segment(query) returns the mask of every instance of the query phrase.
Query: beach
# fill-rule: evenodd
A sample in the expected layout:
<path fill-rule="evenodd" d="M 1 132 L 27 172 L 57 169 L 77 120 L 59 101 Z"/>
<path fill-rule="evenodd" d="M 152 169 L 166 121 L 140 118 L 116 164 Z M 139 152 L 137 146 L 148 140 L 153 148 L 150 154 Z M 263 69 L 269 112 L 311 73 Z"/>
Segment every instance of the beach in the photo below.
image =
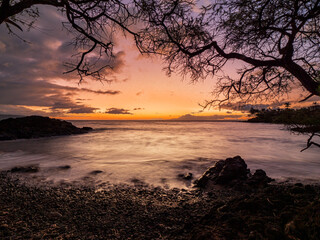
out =
<path fill-rule="evenodd" d="M 0 176 L 0 239 L 318 239 L 320 228 L 320 216 L 319 185 L 310 185 L 281 183 L 273 183 L 263 187 L 250 187 L 242 185 L 232 186 L 218 186 L 212 191 L 208 192 L 195 188 L 190 190 L 182 189 L 167 189 L 137 185 L 133 186 L 123 185 L 111 186 L 107 189 L 103 190 L 88 186 L 74 186 L 69 184 L 53 186 L 38 186 L 31 183 L 20 181 L 16 174 L 2 172 Z"/>

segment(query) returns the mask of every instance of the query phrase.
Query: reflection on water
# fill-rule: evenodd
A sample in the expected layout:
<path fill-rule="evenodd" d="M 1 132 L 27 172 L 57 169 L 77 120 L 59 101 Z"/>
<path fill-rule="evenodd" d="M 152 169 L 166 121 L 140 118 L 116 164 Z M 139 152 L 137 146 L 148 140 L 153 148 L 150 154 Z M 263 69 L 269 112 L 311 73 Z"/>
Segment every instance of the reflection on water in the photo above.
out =
<path fill-rule="evenodd" d="M 137 180 L 142 181 L 156 185 L 181 186 L 188 184 L 179 180 L 176 175 L 191 172 L 196 178 L 217 160 L 238 155 L 242 156 L 252 170 L 259 168 L 264 169 L 271 177 L 284 179 L 288 178 L 319 179 L 320 167 L 319 149 L 312 148 L 302 153 L 300 151 L 306 143 L 306 136 L 294 135 L 287 131 L 281 129 L 281 125 L 243 123 L 239 122 L 180 122 L 158 121 L 73 121 L 78 127 L 89 126 L 97 129 L 89 134 L 27 140 L 23 140 L 0 142 L 0 169 L 9 169 L 16 165 L 39 164 L 41 168 L 40 174 L 50 180 L 58 181 L 63 179 L 69 181 L 81 179 L 87 177 L 114 183 L 124 183 Z M 72 167 L 64 171 L 52 170 L 63 165 L 69 165 Z M 98 174 L 89 174 L 98 170 L 103 171 Z"/>

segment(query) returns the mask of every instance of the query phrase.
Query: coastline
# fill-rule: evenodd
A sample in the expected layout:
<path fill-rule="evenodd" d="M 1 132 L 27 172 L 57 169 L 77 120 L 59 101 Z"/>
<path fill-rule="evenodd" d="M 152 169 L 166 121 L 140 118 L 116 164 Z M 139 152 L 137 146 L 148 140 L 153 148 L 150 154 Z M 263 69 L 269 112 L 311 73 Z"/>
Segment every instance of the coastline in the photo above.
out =
<path fill-rule="evenodd" d="M 197 189 L 190 190 L 153 188 L 142 186 L 115 185 L 105 190 L 98 190 L 93 187 L 68 185 L 62 186 L 41 186 L 31 185 L 16 178 L 7 172 L 1 172 L 0 177 L 0 235 L 1 239 L 94 239 L 318 239 L 320 228 L 320 192 L 319 185 L 288 184 L 272 183 L 264 187 L 216 186 L 214 190 L 207 192 Z"/>

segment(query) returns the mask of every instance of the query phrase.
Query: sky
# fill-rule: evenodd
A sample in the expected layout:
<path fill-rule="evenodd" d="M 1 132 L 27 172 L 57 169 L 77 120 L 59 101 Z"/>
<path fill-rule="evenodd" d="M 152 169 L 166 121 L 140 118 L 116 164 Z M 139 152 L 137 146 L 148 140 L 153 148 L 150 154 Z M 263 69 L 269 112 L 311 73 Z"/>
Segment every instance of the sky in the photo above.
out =
<path fill-rule="evenodd" d="M 63 74 L 66 70 L 64 63 L 70 61 L 71 56 L 75 53 L 74 49 L 70 44 L 72 38 L 62 26 L 61 21 L 65 18 L 53 7 L 42 7 L 40 11 L 40 17 L 29 31 L 15 31 L 19 36 L 9 34 L 5 26 L 0 24 L 0 114 L 9 115 L 40 115 L 66 119 L 119 119 L 123 120 L 138 119 L 179 119 L 230 120 L 245 119 L 247 115 L 244 111 L 236 111 L 236 104 L 230 106 L 226 109 L 204 109 L 199 105 L 212 98 L 215 79 L 210 78 L 193 83 L 187 78 L 183 79 L 179 74 L 173 74 L 169 78 L 163 70 L 164 66 L 160 58 L 143 56 L 139 53 L 130 37 L 118 36 L 115 40 L 115 59 L 110 62 L 114 70 L 108 72 L 107 76 L 110 82 L 102 82 L 86 79 L 80 83 L 78 77 L 74 74 Z M 249 110 L 252 105 L 245 105 L 242 110 Z M 230 68 L 230 72 L 235 70 Z"/>

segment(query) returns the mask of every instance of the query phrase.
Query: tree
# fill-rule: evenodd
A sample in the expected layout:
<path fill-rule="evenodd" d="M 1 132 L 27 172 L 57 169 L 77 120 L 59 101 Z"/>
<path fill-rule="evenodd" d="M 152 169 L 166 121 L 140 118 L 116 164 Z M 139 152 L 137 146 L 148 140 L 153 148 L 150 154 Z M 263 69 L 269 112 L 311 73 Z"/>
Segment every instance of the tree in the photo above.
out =
<path fill-rule="evenodd" d="M 139 34 L 138 47 L 142 53 L 162 55 L 167 64 L 166 68 L 168 75 L 173 71 L 178 71 L 184 75 L 190 74 L 192 79 L 196 81 L 200 78 L 205 78 L 209 75 L 217 75 L 230 60 L 238 60 L 245 64 L 238 71 L 239 75 L 237 80 L 225 75 L 219 78 L 217 93 L 224 95 L 224 99 L 208 101 L 205 106 L 218 102 L 221 103 L 239 98 L 243 101 L 249 101 L 254 97 L 264 100 L 283 95 L 291 90 L 294 83 L 298 82 L 309 94 L 304 100 L 315 95 L 320 96 L 320 0 L 215 0 L 210 4 L 198 8 L 193 0 L 176 0 L 172 1 L 158 0 L 136 0 L 136 4 L 143 10 L 143 19 L 147 25 Z"/>
<path fill-rule="evenodd" d="M 287 102 L 284 104 L 286 109 L 289 109 L 291 105 L 291 103 L 289 102 Z"/>
<path fill-rule="evenodd" d="M 105 58 L 113 58 L 114 35 L 118 30 L 131 34 L 136 38 L 136 34 L 129 29 L 136 21 L 138 15 L 135 8 L 129 4 L 125 4 L 120 0 L 0 0 L 0 24 L 5 24 L 10 33 L 15 34 L 14 28 L 18 29 L 22 31 L 24 27 L 30 27 L 39 15 L 38 6 L 42 5 L 55 7 L 64 13 L 66 20 L 63 25 L 70 33 L 74 34 L 73 45 L 78 50 L 75 56 L 76 60 L 74 63 L 66 63 L 68 69 L 66 73 L 76 72 L 82 81 L 83 77 L 89 76 L 101 80 L 105 79 L 103 73 L 106 68 L 110 67 Z"/>
<path fill-rule="evenodd" d="M 211 4 L 200 7 L 196 0 L 129 0 L 125 1 L 117 0 L 0 0 L 0 24 L 5 23 L 10 32 L 13 26 L 22 29 L 21 25 L 26 24 L 24 17 L 35 19 L 39 14 L 36 6 L 43 5 L 54 6 L 63 12 L 68 20 L 63 24 L 69 31 L 75 34 L 74 46 L 80 50 L 76 63 L 68 64 L 68 73 L 77 72 L 81 79 L 85 76 L 91 76 L 103 80 L 103 71 L 109 65 L 103 64 L 103 56 L 112 56 L 114 32 L 120 30 L 133 35 L 139 49 L 142 53 L 162 55 L 167 63 L 167 73 L 177 70 L 184 75 L 189 74 L 194 81 L 220 72 L 227 63 L 232 60 L 238 60 L 246 64 L 238 71 L 239 76 L 236 80 L 227 75 L 219 78 L 217 92 L 226 96 L 220 103 L 237 98 L 247 101 L 256 96 L 263 100 L 280 96 L 290 91 L 293 86 L 293 82 L 299 82 L 302 87 L 309 92 L 309 97 L 320 94 L 320 0 L 213 0 Z M 143 22 L 142 28 L 139 32 L 135 32 L 129 28 L 138 22 Z M 94 58 L 88 56 L 94 51 L 98 57 Z M 207 105 L 215 103 L 217 99 L 207 102 Z M 33 24 L 29 19 L 26 25 Z"/>

